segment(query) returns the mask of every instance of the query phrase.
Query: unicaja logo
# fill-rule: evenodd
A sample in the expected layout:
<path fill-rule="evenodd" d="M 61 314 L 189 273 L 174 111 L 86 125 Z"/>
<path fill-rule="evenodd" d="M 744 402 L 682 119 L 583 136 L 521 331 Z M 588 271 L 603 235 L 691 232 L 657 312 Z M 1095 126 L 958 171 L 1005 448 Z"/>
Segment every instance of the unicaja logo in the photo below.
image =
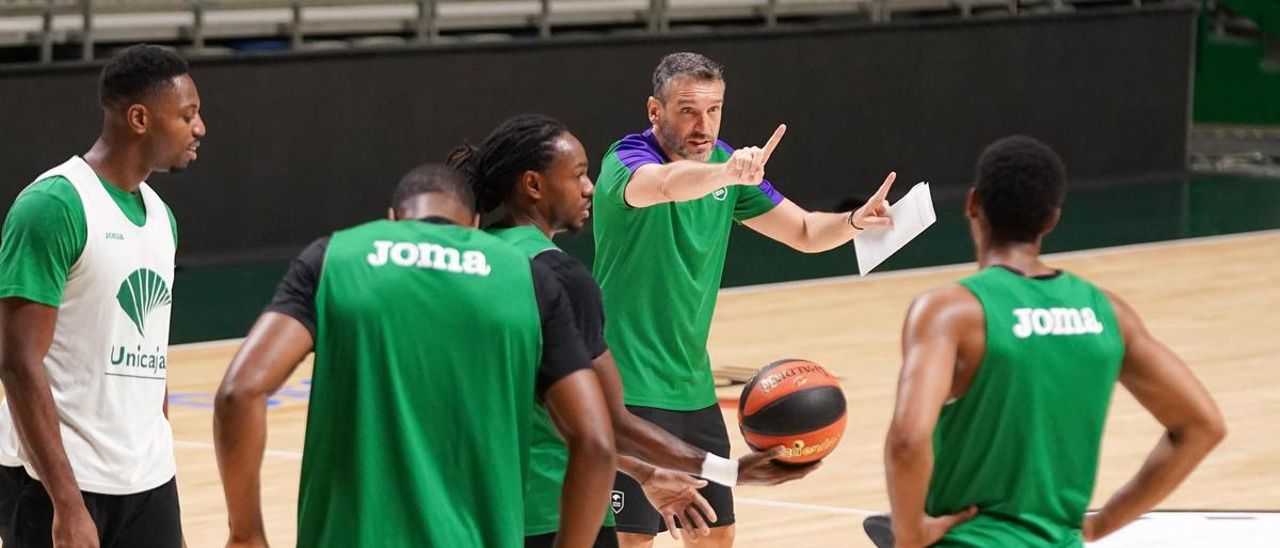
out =
<path fill-rule="evenodd" d="M 117 300 L 123 311 L 132 321 L 141 336 L 145 337 L 147 317 L 154 309 L 171 304 L 171 295 L 167 284 L 161 276 L 155 272 L 148 269 L 143 268 L 134 271 L 123 281 L 117 294 Z"/>

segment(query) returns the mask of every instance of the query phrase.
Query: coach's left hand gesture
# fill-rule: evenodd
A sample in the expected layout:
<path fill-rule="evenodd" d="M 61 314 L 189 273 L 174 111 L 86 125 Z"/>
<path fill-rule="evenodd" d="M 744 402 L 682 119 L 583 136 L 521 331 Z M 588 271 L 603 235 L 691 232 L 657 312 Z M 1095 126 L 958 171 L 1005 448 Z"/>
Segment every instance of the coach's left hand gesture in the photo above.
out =
<path fill-rule="evenodd" d="M 892 226 L 892 221 L 887 215 L 888 207 L 887 194 L 896 178 L 896 172 L 891 172 L 873 196 L 861 207 L 851 212 L 849 222 L 855 229 L 862 230 L 873 228 L 888 228 Z"/>

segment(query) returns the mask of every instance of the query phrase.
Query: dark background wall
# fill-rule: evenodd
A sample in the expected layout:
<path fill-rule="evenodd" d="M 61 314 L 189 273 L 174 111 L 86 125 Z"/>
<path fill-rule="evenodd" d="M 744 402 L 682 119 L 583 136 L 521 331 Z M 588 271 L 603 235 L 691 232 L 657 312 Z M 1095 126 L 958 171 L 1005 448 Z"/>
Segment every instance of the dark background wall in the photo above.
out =
<path fill-rule="evenodd" d="M 779 121 L 792 127 L 770 165 L 769 176 L 788 197 L 809 208 L 830 208 L 846 197 L 870 193 L 890 169 L 900 172 L 899 195 L 914 181 L 930 180 L 938 192 L 967 185 L 975 157 L 985 143 L 1008 133 L 1025 133 L 1041 138 L 1062 152 L 1074 180 L 1178 172 L 1184 169 L 1194 16 L 1191 6 L 987 20 L 599 41 L 573 40 L 478 47 L 200 60 L 192 65 L 209 130 L 198 163 L 182 175 L 154 175 L 152 182 L 174 210 L 181 228 L 180 263 L 203 264 L 289 255 L 319 234 L 382 214 L 398 176 L 417 163 L 440 160 L 465 138 L 477 142 L 503 118 L 526 111 L 556 115 L 576 131 L 595 163 L 610 143 L 626 133 L 643 129 L 652 68 L 663 53 L 682 50 L 699 51 L 725 64 L 728 86 L 722 138 L 737 146 L 761 144 Z M 99 65 L 0 71 L 0 209 L 39 172 L 89 147 L 100 128 L 95 86 Z"/>

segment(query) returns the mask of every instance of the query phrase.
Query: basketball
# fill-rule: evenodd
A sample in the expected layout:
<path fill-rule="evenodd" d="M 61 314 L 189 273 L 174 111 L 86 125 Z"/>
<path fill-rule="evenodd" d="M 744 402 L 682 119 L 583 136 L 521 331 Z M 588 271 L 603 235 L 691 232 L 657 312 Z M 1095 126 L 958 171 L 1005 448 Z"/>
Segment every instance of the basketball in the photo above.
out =
<path fill-rule="evenodd" d="M 787 359 L 774 362 L 761 369 L 746 384 L 739 400 L 739 427 L 746 441 L 752 449 L 757 451 L 779 446 L 785 447 L 783 455 L 776 460 L 792 464 L 803 464 L 818 461 L 834 450 L 843 435 L 846 423 L 846 401 L 835 376 L 814 362 L 797 359 Z"/>

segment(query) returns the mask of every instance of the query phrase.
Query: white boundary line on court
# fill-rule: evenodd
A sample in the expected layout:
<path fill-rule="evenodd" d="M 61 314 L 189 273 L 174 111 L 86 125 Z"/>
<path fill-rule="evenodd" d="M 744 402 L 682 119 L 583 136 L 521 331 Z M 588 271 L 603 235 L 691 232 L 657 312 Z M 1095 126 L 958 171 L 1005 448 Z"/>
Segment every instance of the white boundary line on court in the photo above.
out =
<path fill-rule="evenodd" d="M 783 289 L 811 287 L 844 283 L 862 279 L 876 280 L 918 276 L 950 271 L 975 268 L 973 262 L 942 265 L 875 273 L 865 276 L 849 275 L 803 280 L 760 284 L 721 289 L 720 295 L 739 295 Z M 1280 228 L 1259 231 L 1142 243 L 1100 248 L 1047 254 L 1043 257 L 1049 260 L 1056 260 L 1092 256 L 1102 256 L 1149 250 L 1184 247 L 1201 244 L 1242 241 L 1265 238 L 1280 235 Z M 209 347 L 217 347 L 242 342 L 242 338 L 229 339 L 170 345 L 171 349 L 191 350 Z"/>

